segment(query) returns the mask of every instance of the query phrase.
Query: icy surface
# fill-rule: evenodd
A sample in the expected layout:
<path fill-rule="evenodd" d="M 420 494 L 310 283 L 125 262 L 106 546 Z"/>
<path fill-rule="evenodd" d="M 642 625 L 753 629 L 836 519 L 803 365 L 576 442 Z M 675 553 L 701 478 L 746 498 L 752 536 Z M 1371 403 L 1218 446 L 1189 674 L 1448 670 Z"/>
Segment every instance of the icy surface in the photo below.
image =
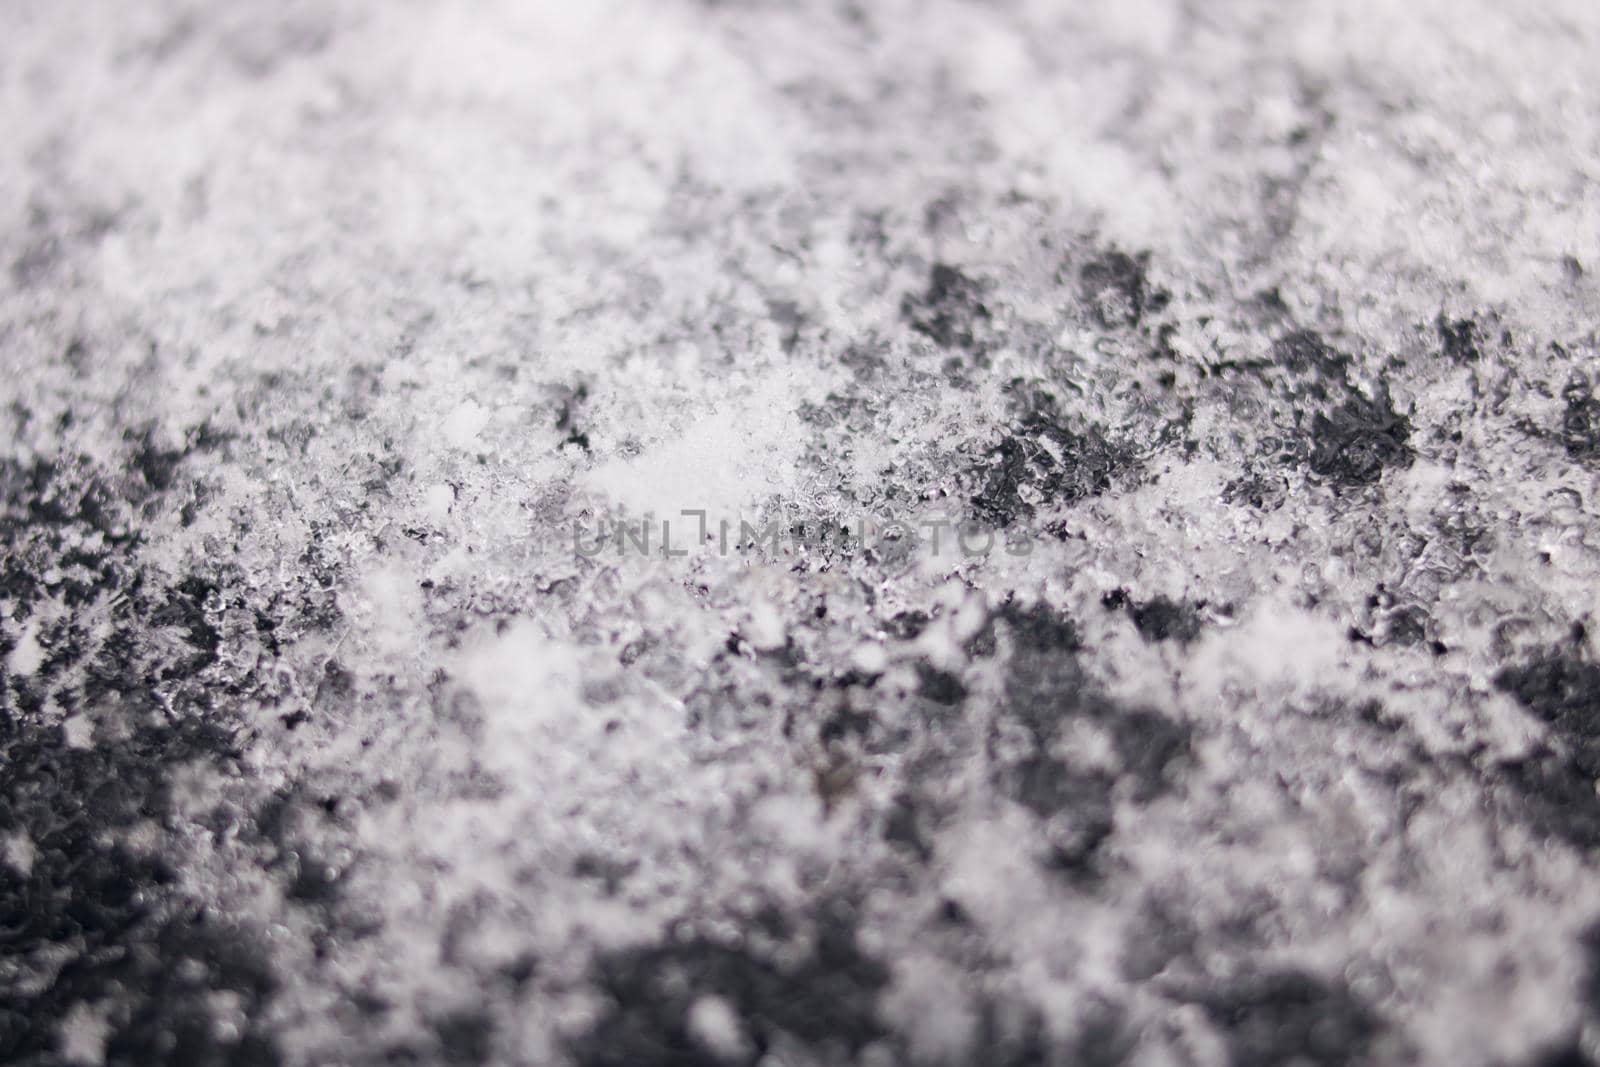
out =
<path fill-rule="evenodd" d="M 59 3 L 17 1 L 0 45 L 0 425 L 0 677 L 0 1061 L 25 1064 L 997 1064 L 1600 1063 L 1600 504 L 1600 7 L 1589 1 L 1089 2 Z"/>

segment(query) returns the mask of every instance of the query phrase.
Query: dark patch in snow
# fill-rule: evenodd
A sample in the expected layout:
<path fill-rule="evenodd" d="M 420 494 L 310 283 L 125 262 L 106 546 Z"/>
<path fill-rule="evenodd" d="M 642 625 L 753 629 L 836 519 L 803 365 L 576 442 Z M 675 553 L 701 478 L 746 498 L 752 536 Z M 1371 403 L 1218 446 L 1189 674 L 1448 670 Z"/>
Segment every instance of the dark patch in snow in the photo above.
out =
<path fill-rule="evenodd" d="M 989 327 L 990 313 L 981 298 L 982 292 L 979 284 L 956 268 L 937 262 L 931 269 L 927 289 L 921 295 L 909 294 L 903 297 L 900 309 L 902 317 L 913 330 L 926 336 L 941 348 L 974 351 Z"/>
<path fill-rule="evenodd" d="M 483 1013 L 470 1011 L 452 1014 L 436 1020 L 432 1024 L 443 1062 L 455 1065 L 473 1065 L 488 1062 L 493 1050 L 494 1027 L 492 1020 Z"/>
<path fill-rule="evenodd" d="M 175 871 L 161 855 L 129 850 L 122 842 L 137 823 L 161 819 L 169 808 L 167 784 L 172 768 L 183 762 L 227 760 L 235 756 L 228 735 L 218 727 L 191 721 L 156 725 L 141 721 L 130 735 L 94 748 L 66 748 L 55 729 L 5 727 L 5 774 L 0 783 L 0 832 L 26 834 L 35 851 L 28 875 L 0 879 L 0 911 L 7 956 L 19 963 L 57 946 L 72 949 L 67 963 L 41 986 L 13 979 L 0 987 L 0 1060 L 17 1063 L 54 1063 L 58 1027 L 77 1006 L 103 1004 L 108 1008 L 107 1064 L 274 1064 L 279 1059 L 260 1010 L 276 984 L 250 933 L 216 917 L 177 888 Z M 212 997 L 221 992 L 238 996 L 246 1026 L 236 1034 L 216 1026 Z"/>
<path fill-rule="evenodd" d="M 1035 412 L 1025 417 L 1013 430 L 1005 433 L 985 464 L 977 472 L 983 485 L 970 500 L 978 520 L 1003 529 L 1034 515 L 1036 510 L 1066 507 L 1109 490 L 1117 476 L 1138 463 L 1128 450 L 1113 443 L 1094 426 L 1075 431 L 1052 412 Z"/>
<path fill-rule="evenodd" d="M 919 610 L 900 611 L 885 624 L 885 630 L 892 637 L 902 640 L 912 640 L 919 636 L 931 621 L 931 617 L 926 612 Z"/>
<path fill-rule="evenodd" d="M 1345 985 L 1295 970 L 1285 970 L 1239 979 L 1192 997 L 1221 1032 L 1228 1048 L 1232 1067 L 1274 1067 L 1289 1063 L 1334 1067 L 1369 1062 L 1374 1043 L 1386 1028 L 1380 1017 Z"/>
<path fill-rule="evenodd" d="M 1067 616 L 1040 602 L 1025 608 L 1010 600 L 999 611 L 998 616 L 1005 622 L 1019 647 L 1034 652 L 1046 652 L 1073 653 L 1082 648 L 1076 628 Z"/>
<path fill-rule="evenodd" d="M 1470 318 L 1452 320 L 1441 314 L 1435 322 L 1443 354 L 1453 362 L 1464 364 L 1476 362 L 1481 356 L 1483 344 L 1482 332 L 1477 322 Z"/>
<path fill-rule="evenodd" d="M 1002 707 L 988 746 L 997 789 L 1041 818 L 1051 866 L 1082 879 L 1097 875 L 1097 854 L 1113 833 L 1113 802 L 1119 789 L 1138 802 L 1148 801 L 1167 789 L 1169 769 L 1189 751 L 1189 728 L 1152 710 L 1124 705 L 1094 690 L 1076 659 L 1077 637 L 1071 623 L 1042 604 L 1023 612 L 1008 605 L 1008 626 L 1015 642 Z M 1071 730 L 1102 734 L 1109 742 L 1113 760 L 1070 763 L 1057 754 L 1056 745 Z"/>
<path fill-rule="evenodd" d="M 1522 665 L 1503 669 L 1495 678 L 1496 685 L 1545 722 L 1570 753 L 1576 765 L 1592 779 L 1600 778 L 1600 665 L 1582 660 L 1564 649 L 1552 649 Z"/>
<path fill-rule="evenodd" d="M 1498 776 L 1512 787 L 1524 803 L 1520 814 L 1542 832 L 1552 834 L 1583 848 L 1600 846 L 1600 801 L 1593 784 L 1600 776 L 1600 666 L 1580 659 L 1566 649 L 1551 649 L 1524 664 L 1502 670 L 1495 678 L 1495 684 L 1550 727 L 1550 742 L 1524 758 L 1497 764 Z"/>
<path fill-rule="evenodd" d="M 927 663 L 918 663 L 917 670 L 919 682 L 918 692 L 920 696 L 939 705 L 950 706 L 958 704 L 967 697 L 967 690 L 958 677 L 951 673 L 934 667 Z"/>
<path fill-rule="evenodd" d="M 875 1013 L 878 994 L 888 983 L 889 973 L 882 964 L 863 953 L 857 943 L 855 918 L 849 909 L 837 904 L 818 908 L 807 923 L 809 937 L 798 939 L 781 953 L 746 943 L 720 941 L 694 934 L 656 946 L 610 953 L 600 959 L 595 980 L 609 1001 L 600 1019 L 572 1047 L 574 1058 L 585 1067 L 652 1067 L 716 1063 L 752 1065 L 779 1046 L 798 1044 L 817 1062 L 842 1062 L 887 1034 Z M 697 1037 L 690 1023 L 690 1010 L 707 995 L 721 999 L 737 1017 L 744 1047 L 719 1060 Z"/>
<path fill-rule="evenodd" d="M 1229 482 L 1224 488 L 1223 497 L 1226 502 L 1233 504 L 1245 504 L 1261 511 L 1274 511 L 1282 507 L 1287 500 L 1289 489 L 1288 483 L 1282 476 L 1253 471 Z"/>
<path fill-rule="evenodd" d="M 1386 468 L 1409 466 L 1415 455 L 1408 442 L 1411 430 L 1408 420 L 1394 410 L 1386 391 L 1382 391 L 1375 399 L 1354 392 L 1327 416 L 1319 412 L 1313 420 L 1309 466 L 1312 472 L 1337 486 L 1354 487 L 1370 485 L 1378 481 Z"/>
<path fill-rule="evenodd" d="M 587 386 L 580 383 L 560 402 L 555 428 L 564 434 L 561 445 L 574 444 L 586 452 L 590 451 L 590 440 L 588 434 L 579 427 L 577 419 L 577 412 L 587 398 Z"/>
<path fill-rule="evenodd" d="M 23 617 L 45 590 L 44 575 L 54 572 L 60 576 L 50 587 L 70 607 L 80 607 L 115 587 L 119 581 L 117 564 L 120 553 L 137 539 L 121 517 L 119 500 L 89 461 L 80 456 L 62 456 L 53 460 L 38 457 L 29 462 L 0 461 L 0 545 L 5 549 L 0 568 L 0 594 L 15 601 Z"/>
<path fill-rule="evenodd" d="M 1573 459 L 1588 463 L 1600 460 L 1600 402 L 1594 395 L 1591 383 L 1586 376 L 1575 374 L 1563 389 L 1564 407 L 1560 432 L 1560 438 L 1567 453 Z"/>
<path fill-rule="evenodd" d="M 1081 267 L 1078 273 L 1079 295 L 1099 324 L 1110 329 L 1138 326 L 1148 311 L 1160 311 L 1170 299 L 1166 291 L 1150 286 L 1147 275 L 1150 253 L 1142 252 L 1135 256 L 1113 249 L 1092 258 Z"/>
<path fill-rule="evenodd" d="M 1148 640 L 1158 642 L 1174 639 L 1181 644 L 1188 644 L 1199 637 L 1203 624 L 1196 605 L 1175 601 L 1165 597 L 1158 596 L 1141 604 L 1134 604 L 1131 609 L 1132 620 L 1139 633 Z"/>

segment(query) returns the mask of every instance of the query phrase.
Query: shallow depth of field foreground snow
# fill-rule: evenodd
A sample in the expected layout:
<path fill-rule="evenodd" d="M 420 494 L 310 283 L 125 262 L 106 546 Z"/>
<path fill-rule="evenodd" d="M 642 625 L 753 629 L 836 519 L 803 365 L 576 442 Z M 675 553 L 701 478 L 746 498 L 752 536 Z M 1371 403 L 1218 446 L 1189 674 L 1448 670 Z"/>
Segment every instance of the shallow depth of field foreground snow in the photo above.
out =
<path fill-rule="evenodd" d="M 0 540 L 0 1062 L 23 1064 L 993 1065 L 1576 1064 L 1600 1062 L 1600 15 L 1590 0 L 924 2 L 18 3 L 0 43 Z"/>

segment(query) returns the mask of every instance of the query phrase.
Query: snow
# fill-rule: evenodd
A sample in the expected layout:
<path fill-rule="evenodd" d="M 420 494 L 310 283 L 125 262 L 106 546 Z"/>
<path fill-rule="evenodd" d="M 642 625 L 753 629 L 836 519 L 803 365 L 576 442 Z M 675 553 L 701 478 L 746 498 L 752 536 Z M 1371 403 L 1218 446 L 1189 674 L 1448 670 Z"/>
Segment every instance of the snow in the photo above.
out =
<path fill-rule="evenodd" d="M 104 957 L 197 976 L 157 1005 L 141 983 L 67 965 L 79 942 L 30 925 L 4 968 L 38 1054 L 96 1065 L 139 1034 L 202 1018 L 217 1062 L 256 1039 L 287 1065 L 395 1059 L 591 1066 L 670 1047 L 736 1064 L 969 1061 L 1292 1062 L 1314 1024 L 1346 1062 L 1530 1063 L 1600 1025 L 1584 993 L 1595 969 L 1594 657 L 1600 650 L 1600 355 L 1599 7 L 1583 0 L 1288 3 L 687 3 L 244 4 L 18 5 L 0 59 L 0 362 L 3 689 L 3 903 L 62 924 L 99 909 L 122 919 Z M 920 536 L 807 545 L 785 535 L 865 524 Z M 1152 605 L 1196 620 L 1180 637 L 1151 624 Z M 1235 1004 L 1286 989 L 1259 1017 Z"/>

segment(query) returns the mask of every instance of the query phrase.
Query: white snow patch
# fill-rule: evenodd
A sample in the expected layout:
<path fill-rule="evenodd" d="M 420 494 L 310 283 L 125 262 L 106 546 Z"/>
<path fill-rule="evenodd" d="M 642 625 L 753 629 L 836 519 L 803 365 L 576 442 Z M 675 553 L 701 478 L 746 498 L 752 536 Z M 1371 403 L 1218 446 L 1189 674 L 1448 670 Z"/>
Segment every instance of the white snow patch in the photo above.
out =
<path fill-rule="evenodd" d="M 1298 693 L 1308 692 L 1331 681 L 1337 674 L 1346 640 L 1338 623 L 1281 601 L 1262 602 L 1253 615 L 1234 628 L 1210 630 L 1196 649 L 1189 677 L 1191 691 L 1218 695 L 1228 684 L 1241 682 L 1288 689 Z"/>
<path fill-rule="evenodd" d="M 109 1003 L 93 1006 L 85 1002 L 76 1003 L 57 1027 L 58 1050 L 65 1061 L 89 1067 L 97 1067 L 104 1063 L 106 1045 L 112 1030 L 108 1017 Z"/>
<path fill-rule="evenodd" d="M 761 598 L 751 605 L 748 621 L 744 627 L 744 636 L 754 648 L 763 651 L 769 651 L 782 647 L 786 641 L 787 633 L 783 618 L 770 601 Z"/>
<path fill-rule="evenodd" d="M 887 653 L 883 645 L 877 642 L 864 642 L 855 648 L 851 658 L 852 666 L 866 674 L 879 674 L 887 667 L 888 661 Z"/>
<path fill-rule="evenodd" d="M 420 619 L 423 606 L 416 575 L 395 566 L 386 566 L 367 574 L 362 584 L 362 590 L 366 597 L 367 616 L 364 621 L 366 634 L 380 650 L 391 653 L 403 652 L 419 639 Z"/>
<path fill-rule="evenodd" d="M 444 420 L 441 429 L 446 441 L 453 447 L 466 450 L 476 447 L 481 433 L 489 421 L 489 413 L 474 400 L 468 399 L 457 406 Z"/>
<path fill-rule="evenodd" d="M 422 496 L 421 509 L 429 519 L 437 523 L 442 523 L 447 520 L 454 502 L 454 492 L 448 484 L 436 483 L 426 488 Z"/>
<path fill-rule="evenodd" d="M 0 857 L 18 873 L 24 877 L 28 876 L 31 872 L 36 853 L 36 848 L 31 838 L 25 832 L 19 831 L 0 837 Z"/>
<path fill-rule="evenodd" d="M 86 749 L 92 747 L 93 742 L 94 728 L 93 722 L 86 715 L 79 714 L 70 717 L 63 721 L 62 728 L 65 741 L 68 747 L 78 749 Z"/>
<path fill-rule="evenodd" d="M 584 723 L 579 693 L 580 677 L 577 651 L 546 636 L 535 624 L 520 621 L 498 636 L 466 652 L 459 661 L 459 678 L 476 693 L 481 703 L 486 732 L 484 749 L 492 765 L 525 778 L 537 767 L 540 774 L 581 780 L 584 746 L 579 739 Z"/>
<path fill-rule="evenodd" d="M 34 674 L 44 661 L 44 650 L 37 640 L 37 622 L 33 621 L 27 625 L 8 658 L 8 669 L 13 675 L 25 676 Z"/>
<path fill-rule="evenodd" d="M 582 483 L 634 512 L 672 520 L 689 511 L 705 510 L 708 528 L 715 530 L 721 521 L 728 521 L 736 534 L 740 518 L 753 518 L 756 505 L 764 498 L 782 491 L 793 484 L 803 429 L 795 416 L 793 391 L 787 382 L 773 380 L 727 402 L 694 423 L 677 438 L 658 444 L 636 457 L 603 463 L 582 476 Z"/>
<path fill-rule="evenodd" d="M 720 1059 L 727 1061 L 739 1061 L 748 1055 L 749 1043 L 739 1019 L 733 1008 L 724 998 L 714 995 L 702 995 L 692 1004 L 687 1014 L 687 1027 L 690 1034 L 702 1047 Z"/>
<path fill-rule="evenodd" d="M 968 1060 L 978 1025 L 972 997 L 962 987 L 960 975 L 942 961 L 927 956 L 918 955 L 897 961 L 894 970 L 894 983 L 885 998 L 884 1011 L 909 1037 L 913 1061 L 921 1063 L 956 1063 Z"/>
<path fill-rule="evenodd" d="M 788 849 L 801 853 L 808 852 L 822 854 L 834 840 L 834 835 L 829 832 L 821 802 L 813 795 L 780 794 L 762 800 L 754 809 L 753 819 L 768 839 L 780 842 Z"/>

